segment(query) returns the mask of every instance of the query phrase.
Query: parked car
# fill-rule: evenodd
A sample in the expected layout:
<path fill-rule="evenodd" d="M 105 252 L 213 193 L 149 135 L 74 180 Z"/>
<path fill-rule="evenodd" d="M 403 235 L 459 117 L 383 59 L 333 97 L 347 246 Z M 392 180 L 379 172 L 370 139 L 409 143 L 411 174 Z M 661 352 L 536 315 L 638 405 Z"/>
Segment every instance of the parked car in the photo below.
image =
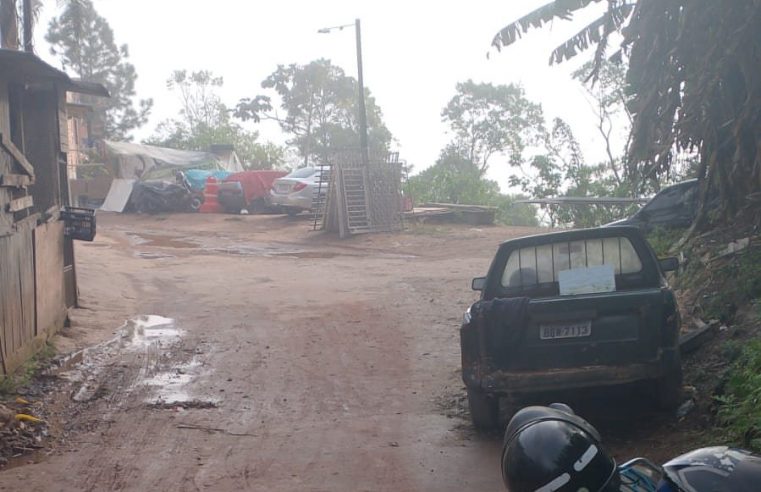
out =
<path fill-rule="evenodd" d="M 698 209 L 699 188 L 697 179 L 691 179 L 664 188 L 659 192 L 631 217 L 610 223 L 604 226 L 617 226 L 626 225 L 635 226 L 647 232 L 657 228 L 683 228 L 688 227 L 692 224 Z"/>
<path fill-rule="evenodd" d="M 460 330 L 463 380 L 466 386 L 473 424 L 480 428 L 495 427 L 498 421 L 500 397 L 529 396 L 550 391 L 609 386 L 646 380 L 655 401 L 666 408 L 679 404 L 682 375 L 678 343 L 680 319 L 674 294 L 665 281 L 664 272 L 676 270 L 679 262 L 674 258 L 659 260 L 639 229 L 634 227 L 607 227 L 545 234 L 508 241 L 500 245 L 486 277 L 473 279 L 473 289 L 481 292 L 481 298 L 466 313 Z"/>
<path fill-rule="evenodd" d="M 237 213 L 244 209 L 251 213 L 263 213 L 270 207 L 269 196 L 269 191 L 277 179 L 288 174 L 282 171 L 262 170 L 254 170 L 235 173 L 227 176 L 219 186 L 218 197 L 219 202 L 225 210 L 231 213 Z"/>
<path fill-rule="evenodd" d="M 313 201 L 315 195 L 318 191 L 320 176 L 320 169 L 313 167 L 306 167 L 295 170 L 286 176 L 275 180 L 271 190 L 270 197 L 271 203 L 281 207 L 290 215 L 296 215 L 303 211 L 308 211 L 312 209 Z"/>

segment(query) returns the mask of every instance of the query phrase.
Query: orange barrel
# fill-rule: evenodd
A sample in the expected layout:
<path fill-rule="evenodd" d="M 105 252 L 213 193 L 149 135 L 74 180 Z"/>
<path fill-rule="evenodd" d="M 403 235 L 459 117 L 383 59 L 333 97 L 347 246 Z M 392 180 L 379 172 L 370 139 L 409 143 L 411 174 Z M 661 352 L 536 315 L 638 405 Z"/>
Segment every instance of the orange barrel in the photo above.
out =
<path fill-rule="evenodd" d="M 219 184 L 216 178 L 208 176 L 204 190 L 204 201 L 199 210 L 200 213 L 222 213 L 224 210 L 218 201 L 218 196 Z"/>

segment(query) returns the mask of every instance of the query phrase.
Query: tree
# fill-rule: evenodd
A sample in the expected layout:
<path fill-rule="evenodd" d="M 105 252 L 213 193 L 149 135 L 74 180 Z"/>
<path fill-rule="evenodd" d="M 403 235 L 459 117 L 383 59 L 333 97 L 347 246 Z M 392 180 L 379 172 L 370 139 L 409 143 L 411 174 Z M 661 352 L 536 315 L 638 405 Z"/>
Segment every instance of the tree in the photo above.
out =
<path fill-rule="evenodd" d="M 637 2 L 622 0 L 608 0 L 608 8 L 595 35 L 586 27 L 586 36 L 571 38 L 553 54 L 553 61 L 561 61 L 575 55 L 578 50 L 597 44 L 595 59 L 597 68 L 605 55 L 609 36 L 616 31 L 623 32 L 623 43 L 619 52 L 630 60 L 626 79 L 631 100 L 628 106 L 633 116 L 632 138 L 627 155 L 627 175 L 636 190 L 670 172 L 678 152 L 698 153 L 701 159 L 696 174 L 702 180 L 701 207 L 694 227 L 707 225 L 706 195 L 716 192 L 721 204 L 718 216 L 729 220 L 742 208 L 752 206 L 754 197 L 761 193 L 761 103 L 761 80 L 758 76 L 757 54 L 761 48 L 758 26 L 761 22 L 761 4 L 754 0 L 719 2 L 711 0 L 641 0 Z M 554 17 L 565 17 L 597 0 L 556 0 L 508 25 L 498 33 L 493 42 L 498 49 L 511 44 L 530 28 L 539 27 Z"/>
<path fill-rule="evenodd" d="M 596 80 L 591 81 L 590 77 L 595 69 L 595 62 L 588 62 L 573 73 L 573 78 L 579 81 L 585 89 L 591 106 L 596 118 L 596 128 L 604 142 L 608 168 L 619 187 L 624 185 L 624 157 L 630 143 L 632 118 L 627 106 L 630 99 L 627 93 L 626 74 L 626 65 L 622 62 L 613 62 L 605 60 L 599 67 Z M 616 149 L 616 134 L 625 134 L 625 140 L 621 147 Z"/>
<path fill-rule="evenodd" d="M 192 72 L 177 69 L 167 81 L 167 87 L 178 95 L 181 105 L 178 118 L 163 121 L 158 126 L 155 133 L 146 143 L 179 149 L 207 151 L 213 144 L 228 144 L 233 145 L 244 166 L 250 169 L 268 169 L 282 166 L 284 162 L 284 154 L 283 149 L 271 143 L 262 144 L 258 143 L 258 133 L 244 129 L 241 125 L 233 121 L 229 110 L 218 95 L 218 90 L 223 87 L 224 80 L 207 70 Z"/>
<path fill-rule="evenodd" d="M 442 120 L 448 124 L 456 139 L 458 145 L 465 149 L 467 158 L 477 166 L 482 176 L 488 168 L 490 158 L 496 154 L 508 152 L 511 164 L 518 165 L 522 162 L 524 148 L 534 141 L 541 128 L 543 121 L 541 106 L 533 103 L 526 99 L 523 89 L 517 85 L 497 85 L 468 81 L 457 84 L 455 95 L 442 111 Z"/>
<path fill-rule="evenodd" d="M 7 49 L 19 49 L 18 30 L 19 32 L 16 0 L 0 0 L 0 47 Z"/>
<path fill-rule="evenodd" d="M 497 220 L 503 223 L 513 225 L 538 225 L 534 206 L 514 203 L 517 197 L 501 194 L 497 182 L 482 177 L 479 167 L 468 158 L 466 151 L 455 144 L 450 144 L 442 150 L 439 158 L 435 164 L 409 179 L 404 193 L 418 203 L 430 202 L 493 206 L 497 208 Z"/>
<path fill-rule="evenodd" d="M 94 108 L 91 123 L 91 133 L 95 134 L 102 133 L 105 138 L 123 140 L 129 139 L 130 132 L 145 123 L 152 106 L 152 100 L 148 99 L 139 100 L 135 107 L 135 83 L 137 76 L 134 66 L 128 62 L 129 54 L 127 45 L 116 46 L 114 34 L 107 21 L 97 13 L 91 0 L 68 0 L 60 16 L 51 20 L 46 38 L 51 45 L 51 53 L 60 57 L 65 70 L 84 80 L 103 84 L 110 94 L 110 98 L 94 98 L 90 101 Z"/>
<path fill-rule="evenodd" d="M 283 131 L 292 136 L 288 143 L 295 147 L 303 159 L 304 166 L 316 161 L 326 162 L 333 151 L 359 147 L 359 129 L 357 103 L 358 85 L 354 78 L 346 75 L 342 69 L 331 64 L 330 60 L 320 59 L 305 65 L 279 65 L 275 71 L 262 82 L 262 88 L 272 90 L 279 96 L 281 113 L 274 108 L 271 97 L 266 95 L 243 99 L 237 105 L 235 115 L 244 120 L 272 120 L 277 122 Z M 383 121 L 382 113 L 369 89 L 365 88 L 365 93 L 369 147 L 387 151 L 393 137 Z"/>
<path fill-rule="evenodd" d="M 618 186 L 606 163 L 591 165 L 586 164 L 578 143 L 569 125 L 557 117 L 553 122 L 552 130 L 543 135 L 543 144 L 539 153 L 532 158 L 527 166 L 520 167 L 522 174 L 509 177 L 511 186 L 520 187 L 523 192 L 534 198 L 563 197 L 586 197 L 621 196 L 625 189 Z M 590 227 L 600 225 L 621 217 L 623 211 L 610 207 L 602 207 L 586 204 L 546 205 L 542 208 L 551 227 L 570 224 L 576 227 Z"/>

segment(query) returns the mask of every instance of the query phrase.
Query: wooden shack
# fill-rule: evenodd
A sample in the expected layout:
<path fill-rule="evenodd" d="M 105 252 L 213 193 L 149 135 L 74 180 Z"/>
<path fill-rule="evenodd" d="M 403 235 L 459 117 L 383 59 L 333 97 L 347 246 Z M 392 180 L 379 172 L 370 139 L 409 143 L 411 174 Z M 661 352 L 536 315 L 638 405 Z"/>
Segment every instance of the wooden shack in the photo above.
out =
<path fill-rule="evenodd" d="M 76 304 L 77 293 L 73 243 L 64 236 L 64 225 L 60 218 L 61 208 L 69 203 L 67 172 L 67 120 L 65 108 L 67 91 L 107 96 L 105 89 L 98 85 L 78 83 L 29 52 L 0 49 L 0 372 L 7 374 L 13 371 L 37 351 L 47 339 L 64 325 L 68 308 Z"/>

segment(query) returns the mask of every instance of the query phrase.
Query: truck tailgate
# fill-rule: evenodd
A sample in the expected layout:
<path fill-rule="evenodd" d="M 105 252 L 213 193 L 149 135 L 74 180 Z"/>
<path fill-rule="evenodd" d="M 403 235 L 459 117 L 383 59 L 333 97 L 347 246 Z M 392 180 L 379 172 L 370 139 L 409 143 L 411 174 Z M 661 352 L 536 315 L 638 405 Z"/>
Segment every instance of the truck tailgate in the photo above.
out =
<path fill-rule="evenodd" d="M 664 293 L 658 288 L 604 294 L 604 303 L 599 294 L 533 299 L 529 302 L 527 323 L 522 328 L 522 332 L 516 347 L 493 345 L 487 348 L 494 369 L 526 370 L 573 367 L 592 365 L 620 365 L 657 358 L 662 339 L 660 328 L 663 324 Z"/>

